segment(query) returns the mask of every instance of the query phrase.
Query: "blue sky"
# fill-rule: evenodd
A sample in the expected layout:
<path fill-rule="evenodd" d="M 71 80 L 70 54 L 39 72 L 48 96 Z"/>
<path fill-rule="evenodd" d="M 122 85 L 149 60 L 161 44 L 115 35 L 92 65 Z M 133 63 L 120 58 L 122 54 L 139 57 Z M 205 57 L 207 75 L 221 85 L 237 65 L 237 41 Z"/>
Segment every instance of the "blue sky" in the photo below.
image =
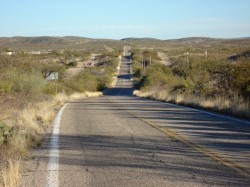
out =
<path fill-rule="evenodd" d="M 80 36 L 94 38 L 106 38 L 119 39 L 127 37 L 151 37 L 163 39 L 169 39 L 198 36 L 202 36 L 222 38 L 250 37 L 250 0 L 7 0 L 0 0 L 0 36 Z"/>

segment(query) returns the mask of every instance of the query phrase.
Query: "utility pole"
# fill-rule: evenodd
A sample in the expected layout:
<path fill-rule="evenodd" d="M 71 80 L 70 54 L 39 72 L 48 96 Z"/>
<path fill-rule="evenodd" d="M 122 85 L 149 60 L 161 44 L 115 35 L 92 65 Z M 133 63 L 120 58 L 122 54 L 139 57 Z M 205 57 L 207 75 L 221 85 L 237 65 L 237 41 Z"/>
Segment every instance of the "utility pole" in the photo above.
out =
<path fill-rule="evenodd" d="M 150 53 L 150 66 L 152 63 L 152 55 Z M 152 50 L 152 54 L 154 50 L 154 49 L 153 47 Z"/>
<path fill-rule="evenodd" d="M 141 48 L 140 50 L 140 61 L 143 69 L 143 58 Z"/>
<path fill-rule="evenodd" d="M 205 54 L 206 58 L 206 63 L 207 61 L 207 53 L 208 55 L 207 50 L 206 48 Z"/>
<path fill-rule="evenodd" d="M 189 53 L 188 52 L 186 53 L 187 59 L 187 63 L 189 63 Z"/>
<path fill-rule="evenodd" d="M 187 54 L 187 63 L 190 69 L 191 69 L 191 66 L 189 60 L 189 52 L 185 53 Z"/>
<path fill-rule="evenodd" d="M 124 46 L 123 50 L 124 48 L 123 52 L 123 56 L 125 56 L 125 50 L 126 46 Z"/>
<path fill-rule="evenodd" d="M 142 55 L 142 62 L 141 60 L 142 64 L 142 68 L 144 69 L 144 60 Z"/>

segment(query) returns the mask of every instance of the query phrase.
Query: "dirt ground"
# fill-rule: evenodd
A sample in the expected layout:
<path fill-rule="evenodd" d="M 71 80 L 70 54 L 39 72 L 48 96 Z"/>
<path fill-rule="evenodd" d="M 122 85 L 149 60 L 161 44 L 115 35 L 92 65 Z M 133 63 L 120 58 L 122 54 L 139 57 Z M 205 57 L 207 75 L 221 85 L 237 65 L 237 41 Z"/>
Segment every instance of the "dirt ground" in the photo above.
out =
<path fill-rule="evenodd" d="M 5 122 L 8 121 L 8 122 L 13 121 L 16 116 L 17 116 L 19 112 L 23 107 L 25 105 L 25 101 L 21 96 L 15 95 L 3 95 L 1 96 L 0 97 L 0 120 Z"/>
<path fill-rule="evenodd" d="M 83 61 L 77 62 L 77 66 L 72 68 L 67 69 L 66 74 L 66 78 L 71 77 L 75 75 L 76 75 L 82 71 L 87 67 L 94 66 L 96 64 L 96 60 L 95 60 L 97 56 L 101 55 L 99 54 L 92 54 L 90 58 L 86 61 Z"/>
<path fill-rule="evenodd" d="M 167 54 L 163 52 L 157 52 L 157 53 L 159 57 L 160 59 L 161 57 L 161 61 L 160 62 L 165 65 L 171 65 L 171 63 Z"/>

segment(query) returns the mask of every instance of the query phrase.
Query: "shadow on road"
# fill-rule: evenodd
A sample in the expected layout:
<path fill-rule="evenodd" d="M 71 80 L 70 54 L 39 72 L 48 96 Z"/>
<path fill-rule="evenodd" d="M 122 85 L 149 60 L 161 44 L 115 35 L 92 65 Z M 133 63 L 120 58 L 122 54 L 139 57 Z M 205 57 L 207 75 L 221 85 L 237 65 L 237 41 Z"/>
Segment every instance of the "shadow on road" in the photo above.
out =
<path fill-rule="evenodd" d="M 117 87 L 115 88 L 111 88 L 107 90 L 104 93 L 105 96 L 132 96 L 133 94 L 133 90 L 131 88 L 121 87 Z"/>
<path fill-rule="evenodd" d="M 97 99 L 96 102 L 91 102 L 83 101 L 85 106 L 89 108 L 88 110 L 93 110 L 97 111 L 102 105 L 101 110 L 119 110 L 121 109 L 135 113 L 139 116 L 158 125 L 159 127 L 172 129 L 180 134 L 189 137 L 189 139 L 199 145 L 214 149 L 225 154 L 230 158 L 238 162 L 248 169 L 250 168 L 249 164 L 250 158 L 246 155 L 250 155 L 250 126 L 230 120 L 218 117 L 210 116 L 201 112 L 184 108 L 176 108 L 175 106 L 149 100 L 145 100 L 134 97 L 129 97 L 121 95 L 117 96 L 117 91 L 115 90 L 106 96 L 113 96 L 111 100 L 115 103 L 110 103 L 109 97 L 107 97 L 107 102 Z M 135 117 L 130 115 L 131 119 Z M 127 89 L 128 93 L 131 89 Z M 79 101 L 79 104 L 84 104 Z M 120 91 L 120 88 L 116 89 Z"/>
<path fill-rule="evenodd" d="M 173 142 L 169 146 L 169 138 L 164 141 L 156 137 L 152 138 L 129 137 L 119 136 L 91 135 L 82 135 L 60 135 L 60 150 L 61 154 L 60 161 L 60 165 L 80 166 L 93 173 L 97 167 L 99 172 L 103 171 L 107 177 L 114 172 L 122 172 L 128 170 L 132 173 L 139 174 L 150 174 L 150 176 L 161 176 L 163 181 L 164 180 L 184 182 L 198 182 L 201 186 L 206 184 L 224 186 L 234 186 L 245 185 L 247 181 L 228 171 L 224 172 L 227 168 L 220 167 L 216 164 L 213 164 L 204 156 L 187 147 L 183 150 L 183 146 L 178 146 L 179 142 Z M 41 149 L 48 149 L 50 148 L 45 146 Z M 94 176 L 98 179 L 98 173 Z M 48 158 L 40 158 L 46 160 Z M 232 176 L 234 177 L 232 181 Z"/>

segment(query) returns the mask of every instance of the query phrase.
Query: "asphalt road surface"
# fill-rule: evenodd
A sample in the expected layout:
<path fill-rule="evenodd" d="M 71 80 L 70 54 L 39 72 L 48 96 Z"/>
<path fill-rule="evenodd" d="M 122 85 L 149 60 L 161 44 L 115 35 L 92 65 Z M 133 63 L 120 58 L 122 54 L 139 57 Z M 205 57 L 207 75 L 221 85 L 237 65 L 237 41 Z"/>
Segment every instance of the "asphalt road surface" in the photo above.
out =
<path fill-rule="evenodd" d="M 106 91 L 105 96 L 97 98 L 89 98 L 68 103 L 58 116 L 53 135 L 49 136 L 41 147 L 31 152 L 24 165 L 22 175 L 21 186 L 105 186 L 109 187 L 116 186 L 154 186 L 158 187 L 163 186 L 250 186 L 250 126 L 249 122 L 232 119 L 218 115 L 165 103 L 133 97 L 130 79 L 130 61 L 124 57 L 122 61 L 117 83 L 115 88 Z"/>

